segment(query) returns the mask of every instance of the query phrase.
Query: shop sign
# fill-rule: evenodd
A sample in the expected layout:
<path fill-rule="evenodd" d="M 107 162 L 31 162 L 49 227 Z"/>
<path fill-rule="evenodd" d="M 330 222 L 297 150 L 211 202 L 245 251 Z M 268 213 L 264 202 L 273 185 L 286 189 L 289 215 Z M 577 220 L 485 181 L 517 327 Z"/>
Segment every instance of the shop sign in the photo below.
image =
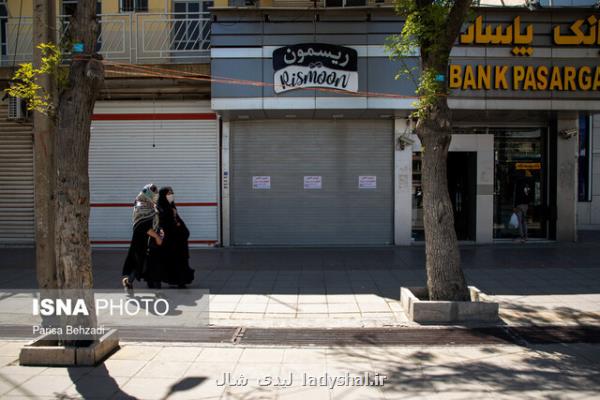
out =
<path fill-rule="evenodd" d="M 507 65 L 464 65 L 450 64 L 448 84 L 451 89 L 472 90 L 499 90 L 532 91 L 544 90 L 557 91 L 600 91 L 600 67 L 596 65 L 585 66 Z M 478 16 L 473 24 L 468 25 L 465 33 L 460 35 L 459 44 L 464 45 L 514 46 L 511 52 L 514 56 L 532 56 L 534 52 L 532 45 L 535 32 L 533 23 L 522 26 L 520 17 L 515 17 L 511 24 L 484 25 L 482 16 Z M 567 27 L 559 24 L 550 27 L 554 46 L 600 46 L 600 18 L 592 15 L 588 17 L 576 20 Z"/>
<path fill-rule="evenodd" d="M 304 189 L 322 189 L 322 176 L 304 176 Z"/>
<path fill-rule="evenodd" d="M 376 180 L 376 176 L 359 176 L 359 189 L 376 189 L 377 185 Z"/>
<path fill-rule="evenodd" d="M 274 85 L 274 93 L 281 93 L 291 90 L 302 88 L 327 88 L 353 92 L 358 92 L 357 52 L 353 49 L 346 47 L 327 44 L 313 43 L 286 46 L 276 49 L 273 53 Z"/>
<path fill-rule="evenodd" d="M 271 177 L 269 176 L 254 176 L 253 175 L 252 180 L 253 189 L 271 189 Z"/>
<path fill-rule="evenodd" d="M 541 170 L 541 163 L 516 163 L 515 168 L 517 170 Z"/>

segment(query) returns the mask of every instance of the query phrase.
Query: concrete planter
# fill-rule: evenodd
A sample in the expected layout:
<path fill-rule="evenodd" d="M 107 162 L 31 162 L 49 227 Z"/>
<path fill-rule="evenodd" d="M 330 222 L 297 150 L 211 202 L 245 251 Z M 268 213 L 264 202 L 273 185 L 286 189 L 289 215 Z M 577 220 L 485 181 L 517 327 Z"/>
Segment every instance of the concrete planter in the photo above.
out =
<path fill-rule="evenodd" d="M 115 329 L 111 329 L 97 341 L 91 342 L 86 346 L 76 347 L 71 347 L 59 346 L 57 340 L 49 339 L 49 335 L 45 335 L 24 346 L 20 351 L 19 360 L 20 365 L 30 366 L 34 365 L 39 366 L 92 366 L 96 365 L 102 361 L 119 347 L 118 333 Z"/>
<path fill-rule="evenodd" d="M 426 324 L 459 323 L 472 322 L 487 322 L 485 323 L 497 322 L 499 319 L 498 313 L 499 307 L 498 303 L 489 302 L 485 301 L 485 294 L 480 291 L 475 287 L 469 286 L 471 298 L 471 302 L 437 301 L 422 300 L 428 298 L 427 287 L 401 287 L 401 303 L 403 308 L 409 319 L 415 322 Z"/>

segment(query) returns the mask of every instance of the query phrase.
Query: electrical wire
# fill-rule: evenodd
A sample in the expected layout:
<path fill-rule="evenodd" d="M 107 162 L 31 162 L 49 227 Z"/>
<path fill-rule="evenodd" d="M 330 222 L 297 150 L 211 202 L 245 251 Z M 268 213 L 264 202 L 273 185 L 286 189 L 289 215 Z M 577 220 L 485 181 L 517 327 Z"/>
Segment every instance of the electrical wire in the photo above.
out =
<path fill-rule="evenodd" d="M 162 68 L 154 66 L 148 66 L 129 64 L 103 60 L 104 65 L 107 72 L 126 76 L 149 77 L 208 82 L 220 84 L 225 84 L 274 88 L 280 86 L 273 83 L 260 81 L 247 80 L 182 71 L 175 71 L 171 69 Z M 343 94 L 356 97 L 362 96 L 398 99 L 416 99 L 417 96 L 402 95 L 391 93 L 366 91 L 348 92 L 342 90 L 330 88 L 320 88 L 309 87 L 305 88 L 298 88 L 298 90 L 315 91 L 330 93 Z M 443 93 L 439 96 L 445 96 Z"/>

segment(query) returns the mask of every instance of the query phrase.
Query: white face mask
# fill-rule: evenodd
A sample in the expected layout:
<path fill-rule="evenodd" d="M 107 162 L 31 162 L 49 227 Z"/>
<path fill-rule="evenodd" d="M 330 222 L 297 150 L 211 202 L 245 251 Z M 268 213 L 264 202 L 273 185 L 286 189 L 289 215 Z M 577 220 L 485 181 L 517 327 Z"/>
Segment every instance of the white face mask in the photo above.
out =
<path fill-rule="evenodd" d="M 168 194 L 167 196 L 166 194 L 166 199 L 167 199 L 169 203 L 173 203 L 174 199 L 174 195 L 172 194 Z"/>

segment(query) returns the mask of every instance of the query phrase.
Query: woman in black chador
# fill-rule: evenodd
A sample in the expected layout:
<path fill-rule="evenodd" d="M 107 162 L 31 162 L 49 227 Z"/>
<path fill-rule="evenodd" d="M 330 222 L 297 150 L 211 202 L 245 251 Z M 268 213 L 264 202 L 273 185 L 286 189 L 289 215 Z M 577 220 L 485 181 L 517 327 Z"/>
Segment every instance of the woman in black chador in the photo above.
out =
<path fill-rule="evenodd" d="M 179 215 L 174 200 L 174 193 L 171 187 L 164 187 L 160 189 L 157 203 L 157 207 L 159 215 L 159 224 L 164 234 L 164 238 L 163 243 L 158 250 L 160 254 L 161 270 L 162 281 L 168 284 L 175 285 L 182 287 L 192 282 L 194 278 L 194 270 L 189 267 L 189 256 L 188 239 L 190 234 L 185 224 Z"/>
<path fill-rule="evenodd" d="M 136 279 L 140 280 L 146 277 L 145 267 L 147 263 L 147 256 L 149 243 L 154 243 L 159 247 L 162 243 L 162 239 L 157 230 L 158 220 L 156 213 L 155 204 L 158 198 L 158 188 L 153 184 L 147 184 L 142 190 L 135 199 L 132 218 L 133 228 L 133 234 L 127 257 L 124 263 L 122 273 L 122 284 L 127 291 L 133 290 L 133 283 Z"/>

